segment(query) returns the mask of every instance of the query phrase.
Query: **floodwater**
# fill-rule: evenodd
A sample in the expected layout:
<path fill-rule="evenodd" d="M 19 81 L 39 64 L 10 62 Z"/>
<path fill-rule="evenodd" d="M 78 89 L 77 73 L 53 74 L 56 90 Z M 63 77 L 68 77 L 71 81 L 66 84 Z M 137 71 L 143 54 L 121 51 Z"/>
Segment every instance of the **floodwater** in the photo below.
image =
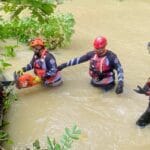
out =
<path fill-rule="evenodd" d="M 75 30 L 75 34 L 73 35 L 71 45 L 66 48 L 57 50 L 52 52 L 56 57 L 58 64 L 60 64 L 76 56 L 84 54 L 92 49 L 92 44 L 93 40 L 96 36 L 103 35 L 108 38 L 108 48 L 114 51 L 118 56 L 123 66 L 125 75 L 125 82 L 124 93 L 120 95 L 116 95 L 114 90 L 106 93 L 90 85 L 90 78 L 88 74 L 88 70 L 89 62 L 75 66 L 66 68 L 62 72 L 62 76 L 64 81 L 63 85 L 54 88 L 46 89 L 40 86 L 41 85 L 28 89 L 16 90 L 19 100 L 13 104 L 7 115 L 8 120 L 10 124 L 7 129 L 14 144 L 6 149 L 15 150 L 22 150 L 26 147 L 31 147 L 34 140 L 39 139 L 43 146 L 46 146 L 46 137 L 49 136 L 56 139 L 58 142 L 66 127 L 70 127 L 75 123 L 82 131 L 80 140 L 73 142 L 72 150 L 149 150 L 150 148 L 150 125 L 143 129 L 142 129 L 135 125 L 136 121 L 145 110 L 148 104 L 148 97 L 136 94 L 133 90 L 137 84 L 143 85 L 149 76 L 150 70 L 150 56 L 146 48 L 147 43 L 150 39 L 150 0 L 126 0 L 122 1 L 112 0 L 73 0 L 71 1 L 67 1 L 62 5 L 58 7 L 57 11 L 69 12 L 73 14 L 76 21 Z M 10 78 L 14 70 L 17 70 L 29 62 L 32 56 L 32 52 L 27 50 L 29 47 L 22 46 L 15 59 L 11 60 L 13 66 L 9 71 Z"/>

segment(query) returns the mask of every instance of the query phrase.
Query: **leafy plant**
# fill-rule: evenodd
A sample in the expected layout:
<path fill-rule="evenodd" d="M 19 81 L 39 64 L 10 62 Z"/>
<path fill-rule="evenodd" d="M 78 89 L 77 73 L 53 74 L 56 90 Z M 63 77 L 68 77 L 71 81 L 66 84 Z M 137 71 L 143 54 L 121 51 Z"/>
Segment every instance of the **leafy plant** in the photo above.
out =
<path fill-rule="evenodd" d="M 12 65 L 8 63 L 4 60 L 6 59 L 0 59 L 0 73 L 2 73 L 6 68 L 7 67 L 11 66 Z"/>
<path fill-rule="evenodd" d="M 11 86 L 7 86 L 9 87 L 5 87 L 4 92 L 4 99 L 3 104 L 4 102 L 3 107 L 3 112 L 6 112 L 13 102 L 17 100 L 17 96 L 15 92 L 14 93 L 14 88 Z"/>
<path fill-rule="evenodd" d="M 45 150 L 67 150 L 71 149 L 72 144 L 74 140 L 78 140 L 81 133 L 81 131 L 75 124 L 71 129 L 67 128 L 65 128 L 65 132 L 61 138 L 60 143 L 57 143 L 55 139 L 56 138 L 52 139 L 48 137 L 47 138 L 47 149 L 44 149 Z M 36 140 L 33 144 L 33 149 L 36 150 L 44 150 L 42 149 L 41 148 L 39 140 Z M 28 150 L 30 150 L 29 147 Z"/>
<path fill-rule="evenodd" d="M 0 127 L 1 128 L 0 131 L 0 145 L 5 142 L 7 142 L 9 144 L 13 144 L 13 142 L 14 141 L 10 140 L 9 134 L 7 132 L 2 129 L 3 125 Z M 2 150 L 4 149 L 1 145 L 0 148 Z"/>
<path fill-rule="evenodd" d="M 3 127 L 7 126 L 9 123 L 3 120 L 1 120 L 2 122 L 0 126 L 0 145 L 3 143 L 6 142 L 9 144 L 10 144 L 14 143 L 10 140 L 9 135 L 6 131 L 3 130 Z M 2 149 L 2 150 L 4 149 L 0 146 L 0 149 Z M 2 115 L 2 114 L 1 113 L 1 115 Z M 2 119 L 2 118 L 1 117 L 1 119 Z"/>
<path fill-rule="evenodd" d="M 12 46 L 10 45 L 9 46 L 5 46 L 4 48 L 4 52 L 3 55 L 7 57 L 15 57 L 16 55 L 14 48 L 18 47 L 17 46 L 17 45 Z"/>
<path fill-rule="evenodd" d="M 0 130 L 0 143 L 4 141 L 7 141 L 8 139 L 8 133 L 4 132 L 6 131 Z"/>
<path fill-rule="evenodd" d="M 37 20 L 41 22 L 47 21 L 45 20 L 46 18 L 44 17 L 52 14 L 50 13 L 53 13 L 55 8 L 56 8 L 57 1 L 51 1 L 35 0 L 3 0 L 3 4 L 2 9 L 6 12 L 10 12 L 12 13 L 11 17 L 12 19 L 17 18 L 19 18 L 19 14 L 24 10 L 26 9 L 30 10 L 31 14 L 31 18 L 32 17 L 39 19 Z"/>
<path fill-rule="evenodd" d="M 61 145 L 62 149 L 60 150 L 63 150 L 70 149 L 72 144 L 74 140 L 78 140 L 79 138 L 80 133 L 81 135 L 81 130 L 79 129 L 78 128 L 75 124 L 71 129 L 67 128 L 65 128 L 65 132 L 62 137 L 61 140 Z"/>
<path fill-rule="evenodd" d="M 13 101 L 16 100 L 16 97 L 13 91 L 13 88 L 8 86 L 5 86 L 0 82 L 0 144 L 4 143 L 2 142 L 7 142 L 8 144 L 12 144 L 12 142 L 9 138 L 9 137 L 8 133 L 3 130 L 3 126 L 4 128 L 7 124 L 8 126 L 8 122 L 4 121 L 3 118 L 4 120 L 4 115 L 7 110 Z M 0 74 L 0 81 L 5 81 L 6 80 L 4 75 L 2 74 Z M 3 149 L 1 146 L 0 149 Z"/>
<path fill-rule="evenodd" d="M 11 20 L 9 21 L 1 21 L 0 25 L 1 29 L 0 34 L 0 39 L 4 39 L 13 38 L 18 40 L 16 41 L 27 43 L 32 39 L 38 36 L 40 36 L 44 38 L 49 49 L 56 49 L 57 47 L 61 47 L 69 44 L 70 42 L 71 37 L 74 32 L 73 27 L 75 23 L 75 21 L 72 14 L 66 13 L 67 14 L 58 13 L 54 13 L 54 9 L 55 9 L 57 5 L 63 2 L 63 0 L 44 0 L 46 1 L 40 0 L 21 0 L 23 1 L 17 0 L 3 0 L 3 2 L 2 9 L 6 12 L 8 12 L 12 14 Z M 19 15 L 22 11 L 28 9 L 30 13 L 27 18 L 20 18 Z"/>
<path fill-rule="evenodd" d="M 75 23 L 72 14 L 60 14 L 56 13 L 58 14 L 52 14 L 51 16 L 47 17 L 47 22 L 41 24 L 34 18 L 25 18 L 21 20 L 15 19 L 17 20 L 13 20 L 10 22 L 3 22 L 3 25 L 1 25 L 2 31 L 4 34 L 3 33 L 3 38 L 7 39 L 12 37 L 13 38 L 18 40 L 16 41 L 27 43 L 32 39 L 35 37 L 40 36 L 44 37 L 45 40 L 47 45 L 50 49 L 55 49 L 55 48 L 64 46 L 69 44 L 70 42 L 71 37 L 74 32 L 73 27 Z"/>
<path fill-rule="evenodd" d="M 55 49 L 57 47 L 61 47 L 69 44 L 70 42 L 71 37 L 74 32 L 73 27 L 75 23 L 74 18 L 73 20 L 73 15 L 68 13 L 69 14 L 60 14 L 56 13 L 56 14 L 51 15 L 48 20 L 48 26 L 47 23 L 43 24 L 41 29 L 41 33 L 44 38 L 45 38 L 47 45 L 50 49 Z"/>

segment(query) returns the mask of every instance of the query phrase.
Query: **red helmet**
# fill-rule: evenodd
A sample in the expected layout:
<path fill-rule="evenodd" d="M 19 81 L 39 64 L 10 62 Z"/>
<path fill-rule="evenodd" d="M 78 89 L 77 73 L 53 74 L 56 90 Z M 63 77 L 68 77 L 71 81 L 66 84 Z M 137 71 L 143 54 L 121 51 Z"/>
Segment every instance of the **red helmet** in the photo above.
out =
<path fill-rule="evenodd" d="M 38 46 L 44 46 L 44 44 L 43 40 L 39 38 L 35 38 L 35 39 L 31 41 L 30 45 L 31 47 Z"/>
<path fill-rule="evenodd" d="M 105 37 L 101 36 L 99 37 L 97 37 L 94 41 L 93 45 L 95 49 L 97 49 L 105 47 L 107 44 L 107 39 Z"/>

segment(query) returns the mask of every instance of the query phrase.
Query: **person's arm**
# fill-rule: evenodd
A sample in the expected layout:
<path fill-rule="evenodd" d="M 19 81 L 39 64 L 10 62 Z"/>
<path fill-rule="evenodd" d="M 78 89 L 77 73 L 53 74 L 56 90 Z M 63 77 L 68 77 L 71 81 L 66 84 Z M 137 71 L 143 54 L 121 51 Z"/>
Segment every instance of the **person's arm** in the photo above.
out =
<path fill-rule="evenodd" d="M 118 58 L 116 57 L 118 56 L 115 56 L 114 61 L 114 65 L 117 72 L 118 80 L 118 82 L 123 82 L 124 80 L 124 74 L 122 66 Z"/>
<path fill-rule="evenodd" d="M 48 54 L 45 59 L 46 67 L 47 68 L 46 73 L 44 77 L 44 78 L 51 77 L 55 75 L 56 75 L 57 71 L 57 67 L 56 60 L 52 54 Z"/>
<path fill-rule="evenodd" d="M 58 65 L 58 70 L 61 70 L 67 67 L 76 65 L 82 63 L 83 63 L 89 60 L 93 55 L 94 54 L 92 50 L 91 52 L 89 52 L 86 54 L 79 57 L 74 58 L 65 63 L 64 63 L 59 66 Z"/>
<path fill-rule="evenodd" d="M 145 83 L 144 87 L 138 86 L 140 85 L 137 85 L 137 89 L 134 89 L 134 91 L 140 94 L 145 94 L 145 95 L 150 97 L 150 77 L 146 83 Z"/>
<path fill-rule="evenodd" d="M 122 66 L 118 58 L 115 54 L 112 55 L 113 59 L 113 65 L 115 69 L 117 72 L 118 80 L 118 84 L 116 89 L 116 93 L 119 94 L 123 92 L 124 80 L 124 74 Z"/>
<path fill-rule="evenodd" d="M 24 67 L 22 67 L 23 72 L 25 72 L 33 69 L 33 65 L 35 57 L 35 54 L 32 59 L 29 64 L 28 64 Z"/>

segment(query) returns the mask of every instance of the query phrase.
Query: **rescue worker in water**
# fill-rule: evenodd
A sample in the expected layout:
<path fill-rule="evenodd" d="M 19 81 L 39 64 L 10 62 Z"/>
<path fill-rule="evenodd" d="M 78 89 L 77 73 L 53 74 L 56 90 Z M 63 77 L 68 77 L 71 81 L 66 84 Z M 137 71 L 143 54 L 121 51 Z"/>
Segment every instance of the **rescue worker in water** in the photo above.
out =
<path fill-rule="evenodd" d="M 115 74 L 114 70 L 118 71 L 117 72 L 118 78 L 118 83 L 116 89 L 116 94 L 119 94 L 123 92 L 124 80 L 124 75 L 122 67 L 120 62 L 115 53 L 107 49 L 106 50 L 107 40 L 105 37 L 101 36 L 95 39 L 93 44 L 94 48 L 95 49 L 91 51 L 80 57 L 77 57 L 70 60 L 69 61 L 58 66 L 58 70 L 61 70 L 69 66 L 71 66 L 79 64 L 85 62 L 89 60 L 90 61 L 89 72 L 90 76 L 92 77 L 91 82 L 92 85 L 96 87 L 99 87 L 107 91 L 115 87 Z"/>
<path fill-rule="evenodd" d="M 146 125 L 150 124 L 150 78 L 148 78 L 148 79 L 144 86 L 142 87 L 141 88 L 138 84 L 137 87 L 138 88 L 133 90 L 139 94 L 143 94 L 147 96 L 149 96 L 149 101 L 147 109 L 145 111 L 136 122 L 137 125 L 141 127 L 145 127 Z M 148 52 L 150 53 L 150 42 L 148 42 L 147 47 Z"/>
<path fill-rule="evenodd" d="M 49 52 L 48 51 L 45 47 L 44 41 L 42 39 L 38 38 L 37 38 L 33 40 L 32 40 L 30 44 L 31 48 L 32 48 L 34 53 L 33 57 L 31 61 L 27 66 L 22 68 L 21 71 L 17 71 L 19 72 L 23 72 L 23 73 L 30 70 L 34 69 L 34 72 L 36 76 L 33 76 L 29 74 L 24 74 L 21 76 L 20 76 L 19 80 L 20 88 L 24 88 L 29 87 L 38 83 L 42 81 L 42 83 L 46 86 L 57 86 L 61 84 L 62 83 L 62 79 L 60 73 L 57 69 L 57 66 L 56 61 L 53 55 Z M 28 80 L 27 84 L 24 84 L 26 80 L 27 82 Z"/>
<path fill-rule="evenodd" d="M 138 85 L 136 90 L 135 88 L 134 91 L 140 94 L 146 94 L 144 95 L 149 96 L 149 101 L 147 109 L 145 111 L 136 122 L 136 124 L 140 126 L 140 127 L 144 127 L 149 124 L 150 124 L 150 77 L 147 82 L 145 84 L 143 88 Z"/>

